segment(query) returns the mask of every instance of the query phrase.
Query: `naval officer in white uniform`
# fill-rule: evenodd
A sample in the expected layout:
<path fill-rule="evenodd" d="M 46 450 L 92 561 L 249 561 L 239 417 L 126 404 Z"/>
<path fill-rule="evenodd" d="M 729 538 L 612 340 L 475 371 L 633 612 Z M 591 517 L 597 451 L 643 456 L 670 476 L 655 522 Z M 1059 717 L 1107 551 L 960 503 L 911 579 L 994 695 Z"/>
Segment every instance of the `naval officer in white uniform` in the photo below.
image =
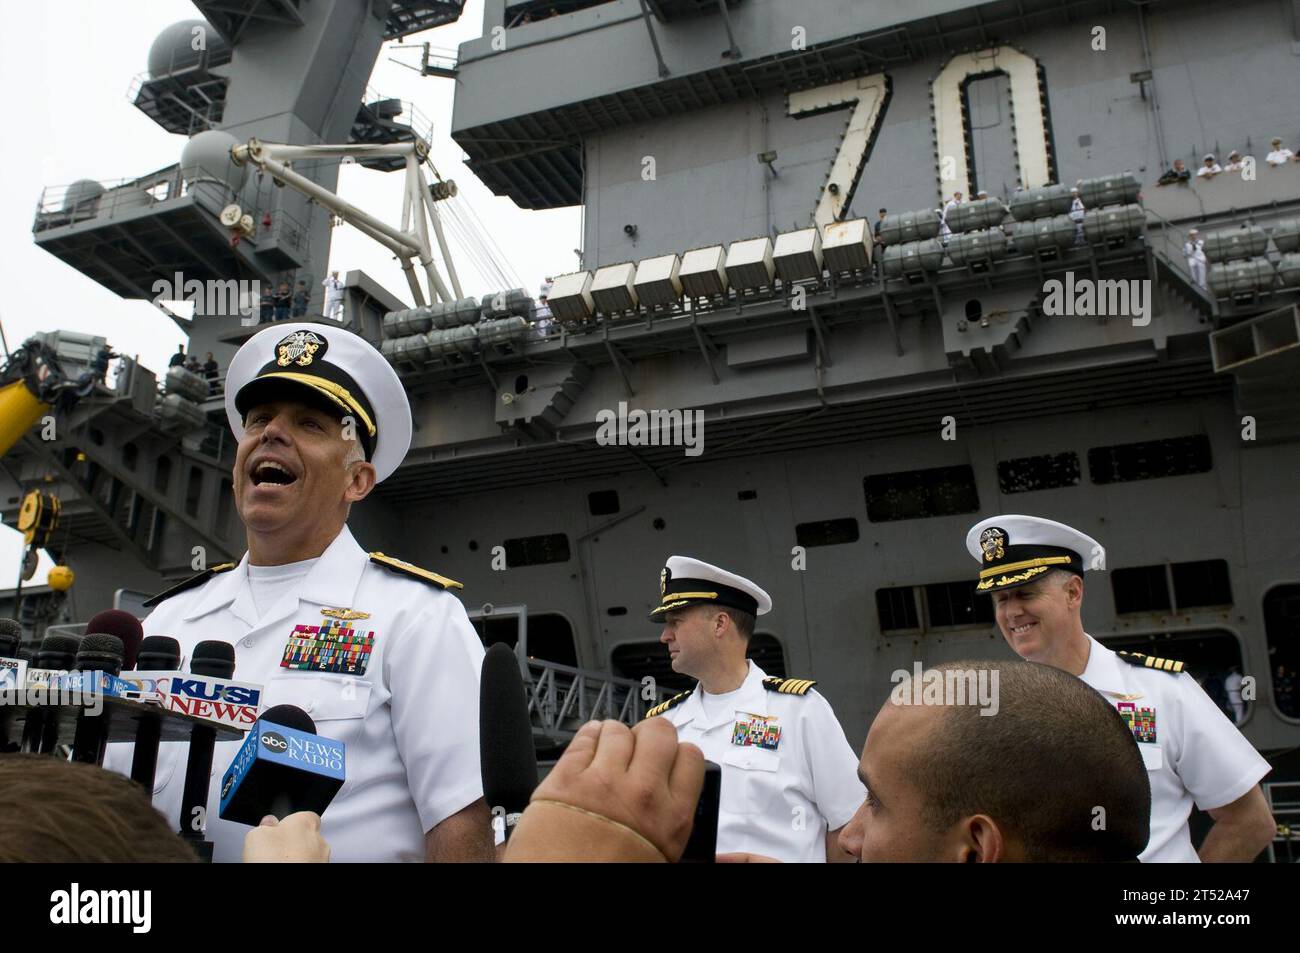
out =
<path fill-rule="evenodd" d="M 478 748 L 478 681 L 484 650 L 459 600 L 448 591 L 460 584 L 359 546 L 345 523 L 350 509 L 396 469 L 409 448 L 412 426 L 408 401 L 396 373 L 370 344 L 336 325 L 277 324 L 253 336 L 232 359 L 227 379 L 226 412 L 239 445 L 233 472 L 234 502 L 247 531 L 247 552 L 238 563 L 215 566 L 150 600 L 157 606 L 144 622 L 145 635 L 169 635 L 180 641 L 185 669 L 196 642 L 221 639 L 236 647 L 235 680 L 264 685 L 262 707 L 296 704 L 314 720 L 318 734 L 346 743 L 346 782 L 323 814 L 321 831 L 337 861 L 491 860 L 493 839 L 490 816 L 483 799 Z M 240 742 L 217 743 L 206 822 L 216 861 L 238 861 L 249 827 L 218 820 L 219 784 Z M 154 804 L 176 825 L 186 767 L 186 743 L 164 743 L 158 758 Z M 106 766 L 125 772 L 131 764 L 131 745 L 112 745 Z M 347 655 L 328 651 L 348 644 Z"/>
<path fill-rule="evenodd" d="M 976 590 L 994 598 L 998 626 L 1011 648 L 1021 656 L 1074 674 L 1103 695 L 1129 724 L 1148 771 L 1151 790 L 1150 840 L 1139 859 L 1144 862 L 1251 861 L 1268 845 L 1277 830 L 1258 783 L 1271 768 L 1183 668 L 1182 662 L 1110 650 L 1085 632 L 1081 620 L 1085 570 L 1105 568 L 1105 550 L 1094 539 L 1064 524 L 1032 516 L 1002 515 L 980 521 L 967 533 L 967 550 L 981 565 Z M 1211 815 L 1215 822 L 1197 854 L 1191 843 L 1188 822 L 1193 803 Z"/>
<path fill-rule="evenodd" d="M 663 716 L 677 727 L 679 741 L 693 743 L 722 768 L 717 853 L 747 854 L 789 862 L 849 861 L 853 858 L 840 848 L 837 835 L 862 805 L 866 793 L 857 776 L 857 758 L 828 702 L 812 689 L 812 680 L 770 678 L 745 655 L 756 617 L 771 610 L 770 596 L 751 581 L 696 559 L 672 555 L 661 573 L 660 602 L 649 617 L 664 626 L 660 641 L 668 648 L 673 670 L 699 679 L 695 687 L 649 710 L 647 717 Z"/>

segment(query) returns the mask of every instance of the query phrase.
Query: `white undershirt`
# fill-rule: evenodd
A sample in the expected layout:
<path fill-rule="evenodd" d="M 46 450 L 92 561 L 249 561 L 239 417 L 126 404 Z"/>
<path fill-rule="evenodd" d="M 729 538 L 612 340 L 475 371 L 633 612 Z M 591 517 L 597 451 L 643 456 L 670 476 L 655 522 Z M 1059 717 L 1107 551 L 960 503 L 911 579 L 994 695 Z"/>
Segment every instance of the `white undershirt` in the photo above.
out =
<path fill-rule="evenodd" d="M 318 561 L 320 557 L 315 557 L 310 559 L 281 565 L 265 566 L 255 566 L 250 563 L 247 567 L 249 586 L 255 610 L 259 619 L 269 610 L 275 607 L 283 595 L 296 587 Z"/>
<path fill-rule="evenodd" d="M 707 721 L 711 723 L 725 711 L 734 709 L 737 697 L 744 688 L 744 683 L 732 692 L 720 694 L 712 694 L 701 690 L 701 704 Z"/>

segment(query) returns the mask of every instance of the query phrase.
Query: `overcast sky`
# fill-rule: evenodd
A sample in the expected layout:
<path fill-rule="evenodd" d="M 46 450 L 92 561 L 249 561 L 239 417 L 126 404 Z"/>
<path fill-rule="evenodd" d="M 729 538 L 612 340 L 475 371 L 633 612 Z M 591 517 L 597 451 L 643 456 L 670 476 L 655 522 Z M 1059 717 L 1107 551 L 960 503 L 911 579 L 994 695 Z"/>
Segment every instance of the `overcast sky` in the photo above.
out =
<path fill-rule="evenodd" d="M 0 82 L 8 124 L 0 193 L 0 320 L 10 349 L 34 333 L 57 329 L 106 335 L 117 352 L 134 355 L 157 372 L 184 338 L 177 327 L 147 303 L 122 299 L 35 246 L 30 228 L 43 189 L 85 178 L 106 181 L 135 177 L 178 162 L 185 138 L 165 132 L 131 104 L 126 95 L 133 77 L 144 70 L 151 42 L 166 25 L 200 16 L 189 0 L 63 0 L 57 3 L 0 0 Z M 495 197 L 461 164 L 462 152 L 449 137 L 455 81 L 422 75 L 391 60 L 419 65 L 420 49 L 397 49 L 390 42 L 379 56 L 369 85 L 384 96 L 411 101 L 433 126 L 432 159 L 444 177 L 453 179 L 526 287 L 533 295 L 544 276 L 574 270 L 577 262 L 572 250 L 581 245 L 579 209 L 525 212 L 508 199 Z M 391 253 L 347 225 L 334 230 L 328 269 L 363 269 L 401 299 L 410 301 L 404 279 Z M 402 177 L 351 166 L 342 167 L 338 192 L 350 202 L 395 226 L 400 225 Z M 483 0 L 469 0 L 459 22 L 401 41 L 450 49 L 481 34 Z M 22 542 L 15 531 L 0 530 L 0 589 L 12 587 Z M 499 289 L 476 273 L 449 236 L 465 293 L 476 296 Z M 33 584 L 43 581 L 50 561 L 47 556 Z"/>

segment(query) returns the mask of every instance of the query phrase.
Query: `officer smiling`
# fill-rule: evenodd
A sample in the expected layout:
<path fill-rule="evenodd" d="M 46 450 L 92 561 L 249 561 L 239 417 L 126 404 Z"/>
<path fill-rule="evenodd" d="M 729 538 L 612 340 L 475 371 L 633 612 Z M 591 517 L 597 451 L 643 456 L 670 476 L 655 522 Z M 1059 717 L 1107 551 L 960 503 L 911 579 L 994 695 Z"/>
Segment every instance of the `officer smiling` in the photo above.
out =
<path fill-rule="evenodd" d="M 1105 569 L 1105 550 L 1097 541 L 1068 525 L 1033 516 L 1003 515 L 983 520 L 969 530 L 966 549 L 981 565 L 976 591 L 993 597 L 997 623 L 1008 644 L 1020 657 L 1052 666 L 1079 677 L 1109 701 L 1129 725 L 1148 772 L 1151 792 L 1150 839 L 1140 858 L 1143 862 L 1251 861 L 1266 847 L 1277 829 L 1258 783 L 1271 768 L 1183 668 L 1182 662 L 1109 649 L 1085 632 L 1081 619 L 1085 571 Z M 1215 820 L 1198 853 L 1192 848 L 1188 820 L 1194 802 Z"/>
<path fill-rule="evenodd" d="M 365 553 L 346 526 L 349 511 L 396 469 L 409 448 L 412 425 L 408 400 L 396 373 L 370 344 L 337 326 L 300 323 L 264 329 L 243 345 L 230 364 L 226 394 L 227 419 L 239 443 L 232 476 L 234 502 L 246 529 L 248 551 L 238 564 L 215 566 L 149 600 L 158 607 L 144 622 L 145 633 L 175 636 L 186 657 L 200 640 L 224 640 L 236 646 L 236 680 L 264 685 L 262 707 L 295 704 L 314 718 L 318 735 L 347 744 L 347 780 L 322 817 L 321 832 L 338 861 L 491 860 L 493 836 L 480 778 L 477 718 L 464 718 L 465 711 L 477 711 L 479 674 L 484 651 L 461 604 L 449 591 L 461 584 L 380 553 Z M 216 819 L 220 780 L 240 743 L 217 745 L 206 828 L 217 861 L 238 859 L 248 828 Z M 185 770 L 185 744 L 163 744 L 155 777 L 154 802 L 169 820 L 177 819 Z M 114 746 L 106 765 L 124 771 L 131 762 L 130 746 Z"/>

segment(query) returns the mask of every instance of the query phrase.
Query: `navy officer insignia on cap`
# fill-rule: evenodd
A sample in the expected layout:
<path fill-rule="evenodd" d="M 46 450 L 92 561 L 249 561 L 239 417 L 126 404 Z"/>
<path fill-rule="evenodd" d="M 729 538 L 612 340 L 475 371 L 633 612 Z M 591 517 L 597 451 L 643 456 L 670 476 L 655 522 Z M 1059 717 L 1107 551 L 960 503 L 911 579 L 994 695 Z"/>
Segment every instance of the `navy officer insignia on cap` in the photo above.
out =
<path fill-rule="evenodd" d="M 1033 516 L 1017 515 L 1002 515 L 983 520 L 969 530 L 966 540 L 968 553 L 981 564 L 976 592 L 989 593 L 1022 586 L 1055 569 L 1060 569 L 1082 576 L 1086 570 L 1105 569 L 1105 550 L 1096 540 L 1065 524 Z"/>
<path fill-rule="evenodd" d="M 319 350 L 322 356 L 329 345 L 325 338 L 309 330 L 299 330 L 290 333 L 276 343 L 276 363 L 283 368 L 294 364 L 304 367 L 310 365 Z"/>
<path fill-rule="evenodd" d="M 1002 559 L 1005 554 L 1005 545 L 1007 541 L 1007 533 L 999 527 L 990 527 L 981 532 L 979 539 L 985 562 L 991 562 L 996 559 Z"/>
<path fill-rule="evenodd" d="M 671 556 L 660 574 L 661 602 L 650 613 L 651 622 L 662 622 L 664 613 L 676 609 L 699 604 L 715 604 L 737 609 L 758 616 L 771 610 L 771 600 L 768 594 L 750 580 L 700 560 L 689 557 Z"/>

